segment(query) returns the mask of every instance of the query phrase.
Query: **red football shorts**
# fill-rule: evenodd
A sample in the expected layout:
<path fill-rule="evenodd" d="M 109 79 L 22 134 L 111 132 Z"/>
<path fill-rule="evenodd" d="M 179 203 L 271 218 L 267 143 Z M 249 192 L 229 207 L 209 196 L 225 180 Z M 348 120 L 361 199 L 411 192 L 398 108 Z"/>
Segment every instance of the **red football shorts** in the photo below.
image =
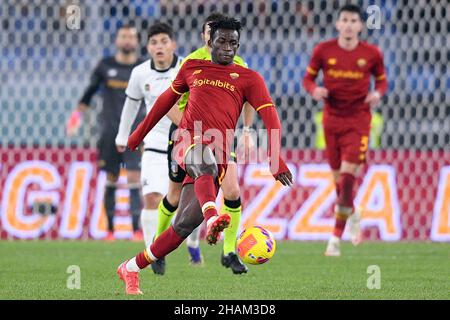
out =
<path fill-rule="evenodd" d="M 348 116 L 344 117 L 331 115 L 324 112 L 323 124 L 326 146 L 326 153 L 330 166 L 334 170 L 339 170 L 342 162 L 345 161 L 356 164 L 363 164 L 366 160 L 366 155 L 368 148 L 371 116 L 369 113 L 353 117 Z"/>
<path fill-rule="evenodd" d="M 212 151 L 215 157 L 218 168 L 218 175 L 216 181 L 217 188 L 219 188 L 222 183 L 227 167 L 227 153 L 220 150 L 223 148 L 217 148 L 211 140 L 206 137 L 196 136 L 191 132 L 183 129 L 178 130 L 177 134 L 176 132 L 174 138 L 175 143 L 172 152 L 172 157 L 187 174 L 186 175 L 182 185 L 194 183 L 194 178 L 190 176 L 186 169 L 186 156 L 189 151 L 190 150 L 203 144 L 208 146 Z M 195 164 L 201 164 L 202 158 L 193 160 Z"/>

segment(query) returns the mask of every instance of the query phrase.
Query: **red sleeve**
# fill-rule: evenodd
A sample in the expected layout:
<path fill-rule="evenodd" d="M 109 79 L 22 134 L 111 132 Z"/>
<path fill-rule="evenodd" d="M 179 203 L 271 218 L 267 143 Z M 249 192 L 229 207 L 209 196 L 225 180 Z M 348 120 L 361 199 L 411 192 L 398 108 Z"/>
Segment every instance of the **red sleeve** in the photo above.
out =
<path fill-rule="evenodd" d="M 155 102 L 151 110 L 130 136 L 128 140 L 128 146 L 131 150 L 135 150 L 154 126 L 169 112 L 172 107 L 178 100 L 181 95 L 189 90 L 184 74 L 185 74 L 183 66 L 179 71 L 175 79 L 169 88 L 160 95 Z"/>
<path fill-rule="evenodd" d="M 381 96 L 383 96 L 387 90 L 388 85 L 387 81 L 382 52 L 377 47 L 376 49 L 377 54 L 376 52 L 375 62 L 373 66 L 371 71 L 375 78 L 375 90 L 379 92 Z"/>
<path fill-rule="evenodd" d="M 315 82 L 315 80 L 317 76 L 319 71 L 322 67 L 321 51 L 320 46 L 321 45 L 318 45 L 314 48 L 310 62 L 307 68 L 306 69 L 305 75 L 303 81 L 303 86 L 309 94 L 313 94 L 312 93 L 317 86 Z"/>
<path fill-rule="evenodd" d="M 188 59 L 181 67 L 174 81 L 172 82 L 171 87 L 173 91 L 179 95 L 181 95 L 184 93 L 189 91 L 189 88 L 186 77 L 186 65 L 190 64 Z"/>
<path fill-rule="evenodd" d="M 128 146 L 131 150 L 135 150 L 154 126 L 169 112 L 172 107 L 178 100 L 180 96 L 170 87 L 158 97 L 153 106 L 151 110 L 130 136 L 128 139 Z"/>
<path fill-rule="evenodd" d="M 252 84 L 246 88 L 245 96 L 248 102 L 254 107 L 261 117 L 268 132 L 268 148 L 270 163 L 270 169 L 275 178 L 281 173 L 287 172 L 289 171 L 285 163 L 281 157 L 281 124 L 275 107 L 262 77 L 257 73 L 254 74 L 258 75 L 252 80 Z"/>
<path fill-rule="evenodd" d="M 254 71 L 254 77 L 251 78 L 251 83 L 246 87 L 244 92 L 245 98 L 253 107 L 257 111 L 267 107 L 274 106 L 272 99 L 267 89 L 264 81 L 260 74 Z"/>

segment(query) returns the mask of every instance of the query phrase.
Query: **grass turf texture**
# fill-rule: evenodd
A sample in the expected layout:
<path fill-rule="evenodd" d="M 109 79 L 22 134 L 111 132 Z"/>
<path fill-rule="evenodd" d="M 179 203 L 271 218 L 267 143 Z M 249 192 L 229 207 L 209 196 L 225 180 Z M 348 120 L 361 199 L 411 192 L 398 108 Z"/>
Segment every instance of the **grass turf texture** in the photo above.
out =
<path fill-rule="evenodd" d="M 235 275 L 220 265 L 221 244 L 213 248 L 202 243 L 202 249 L 206 264 L 202 267 L 191 267 L 188 263 L 188 254 L 184 244 L 166 259 L 168 267 L 165 276 L 154 275 L 150 268 L 141 272 L 140 284 L 145 296 L 125 297 L 123 283 L 118 281 L 116 266 L 142 249 L 142 244 L 123 241 L 111 243 L 88 241 L 0 241 L 0 299 L 215 299 L 402 299 L 450 299 L 450 245 L 437 243 L 364 243 L 357 248 L 348 243 L 342 243 L 342 256 L 338 258 L 322 256 L 326 243 L 310 242 L 278 242 L 277 251 L 273 259 L 265 264 L 257 266 L 249 266 L 249 273 L 245 275 Z M 78 265 L 81 270 L 81 290 L 69 290 L 66 286 L 69 275 L 66 271 L 69 265 Z M 378 265 L 381 270 L 381 290 L 367 289 L 367 268 L 371 265 Z"/>

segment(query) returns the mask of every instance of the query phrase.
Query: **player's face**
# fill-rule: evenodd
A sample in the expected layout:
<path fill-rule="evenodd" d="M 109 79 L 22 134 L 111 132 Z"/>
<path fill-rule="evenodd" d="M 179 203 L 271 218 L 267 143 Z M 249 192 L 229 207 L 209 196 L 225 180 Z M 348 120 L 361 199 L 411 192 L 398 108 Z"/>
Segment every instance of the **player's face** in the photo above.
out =
<path fill-rule="evenodd" d="M 348 39 L 354 39 L 358 36 L 362 29 L 362 21 L 357 13 L 342 11 L 336 23 L 336 28 L 339 32 L 339 36 Z"/>
<path fill-rule="evenodd" d="M 155 62 L 159 64 L 163 64 L 167 63 L 171 61 L 176 48 L 176 42 L 172 39 L 167 34 L 163 33 L 159 33 L 150 37 L 147 46 L 147 50 L 151 57 Z"/>
<path fill-rule="evenodd" d="M 218 63 L 223 65 L 232 64 L 233 60 L 239 46 L 239 35 L 236 30 L 220 29 L 214 34 L 214 38 L 209 40 L 209 45 L 211 48 L 211 53 L 213 62 Z"/>
<path fill-rule="evenodd" d="M 118 31 L 118 32 L 115 43 L 117 48 L 122 52 L 126 54 L 129 54 L 133 52 L 137 49 L 138 45 L 138 37 L 137 30 L 134 28 L 123 28 Z"/>

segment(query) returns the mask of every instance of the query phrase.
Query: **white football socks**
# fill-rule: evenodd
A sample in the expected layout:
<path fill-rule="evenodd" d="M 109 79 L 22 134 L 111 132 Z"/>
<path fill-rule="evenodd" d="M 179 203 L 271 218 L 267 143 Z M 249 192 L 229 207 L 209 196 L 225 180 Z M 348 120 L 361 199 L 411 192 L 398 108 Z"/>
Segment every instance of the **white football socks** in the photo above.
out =
<path fill-rule="evenodd" d="M 158 219 L 158 211 L 157 209 L 153 209 L 147 210 L 148 209 L 143 209 L 141 213 L 141 224 L 146 248 L 148 248 L 152 243 L 157 229 Z"/>
<path fill-rule="evenodd" d="M 200 244 L 200 235 L 201 223 L 197 228 L 193 230 L 191 234 L 187 237 L 186 241 L 186 245 L 189 247 L 194 248 L 198 248 Z"/>
<path fill-rule="evenodd" d="M 127 271 L 132 272 L 139 272 L 141 270 L 138 266 L 136 262 L 136 258 L 134 257 L 127 262 L 126 266 Z"/>

